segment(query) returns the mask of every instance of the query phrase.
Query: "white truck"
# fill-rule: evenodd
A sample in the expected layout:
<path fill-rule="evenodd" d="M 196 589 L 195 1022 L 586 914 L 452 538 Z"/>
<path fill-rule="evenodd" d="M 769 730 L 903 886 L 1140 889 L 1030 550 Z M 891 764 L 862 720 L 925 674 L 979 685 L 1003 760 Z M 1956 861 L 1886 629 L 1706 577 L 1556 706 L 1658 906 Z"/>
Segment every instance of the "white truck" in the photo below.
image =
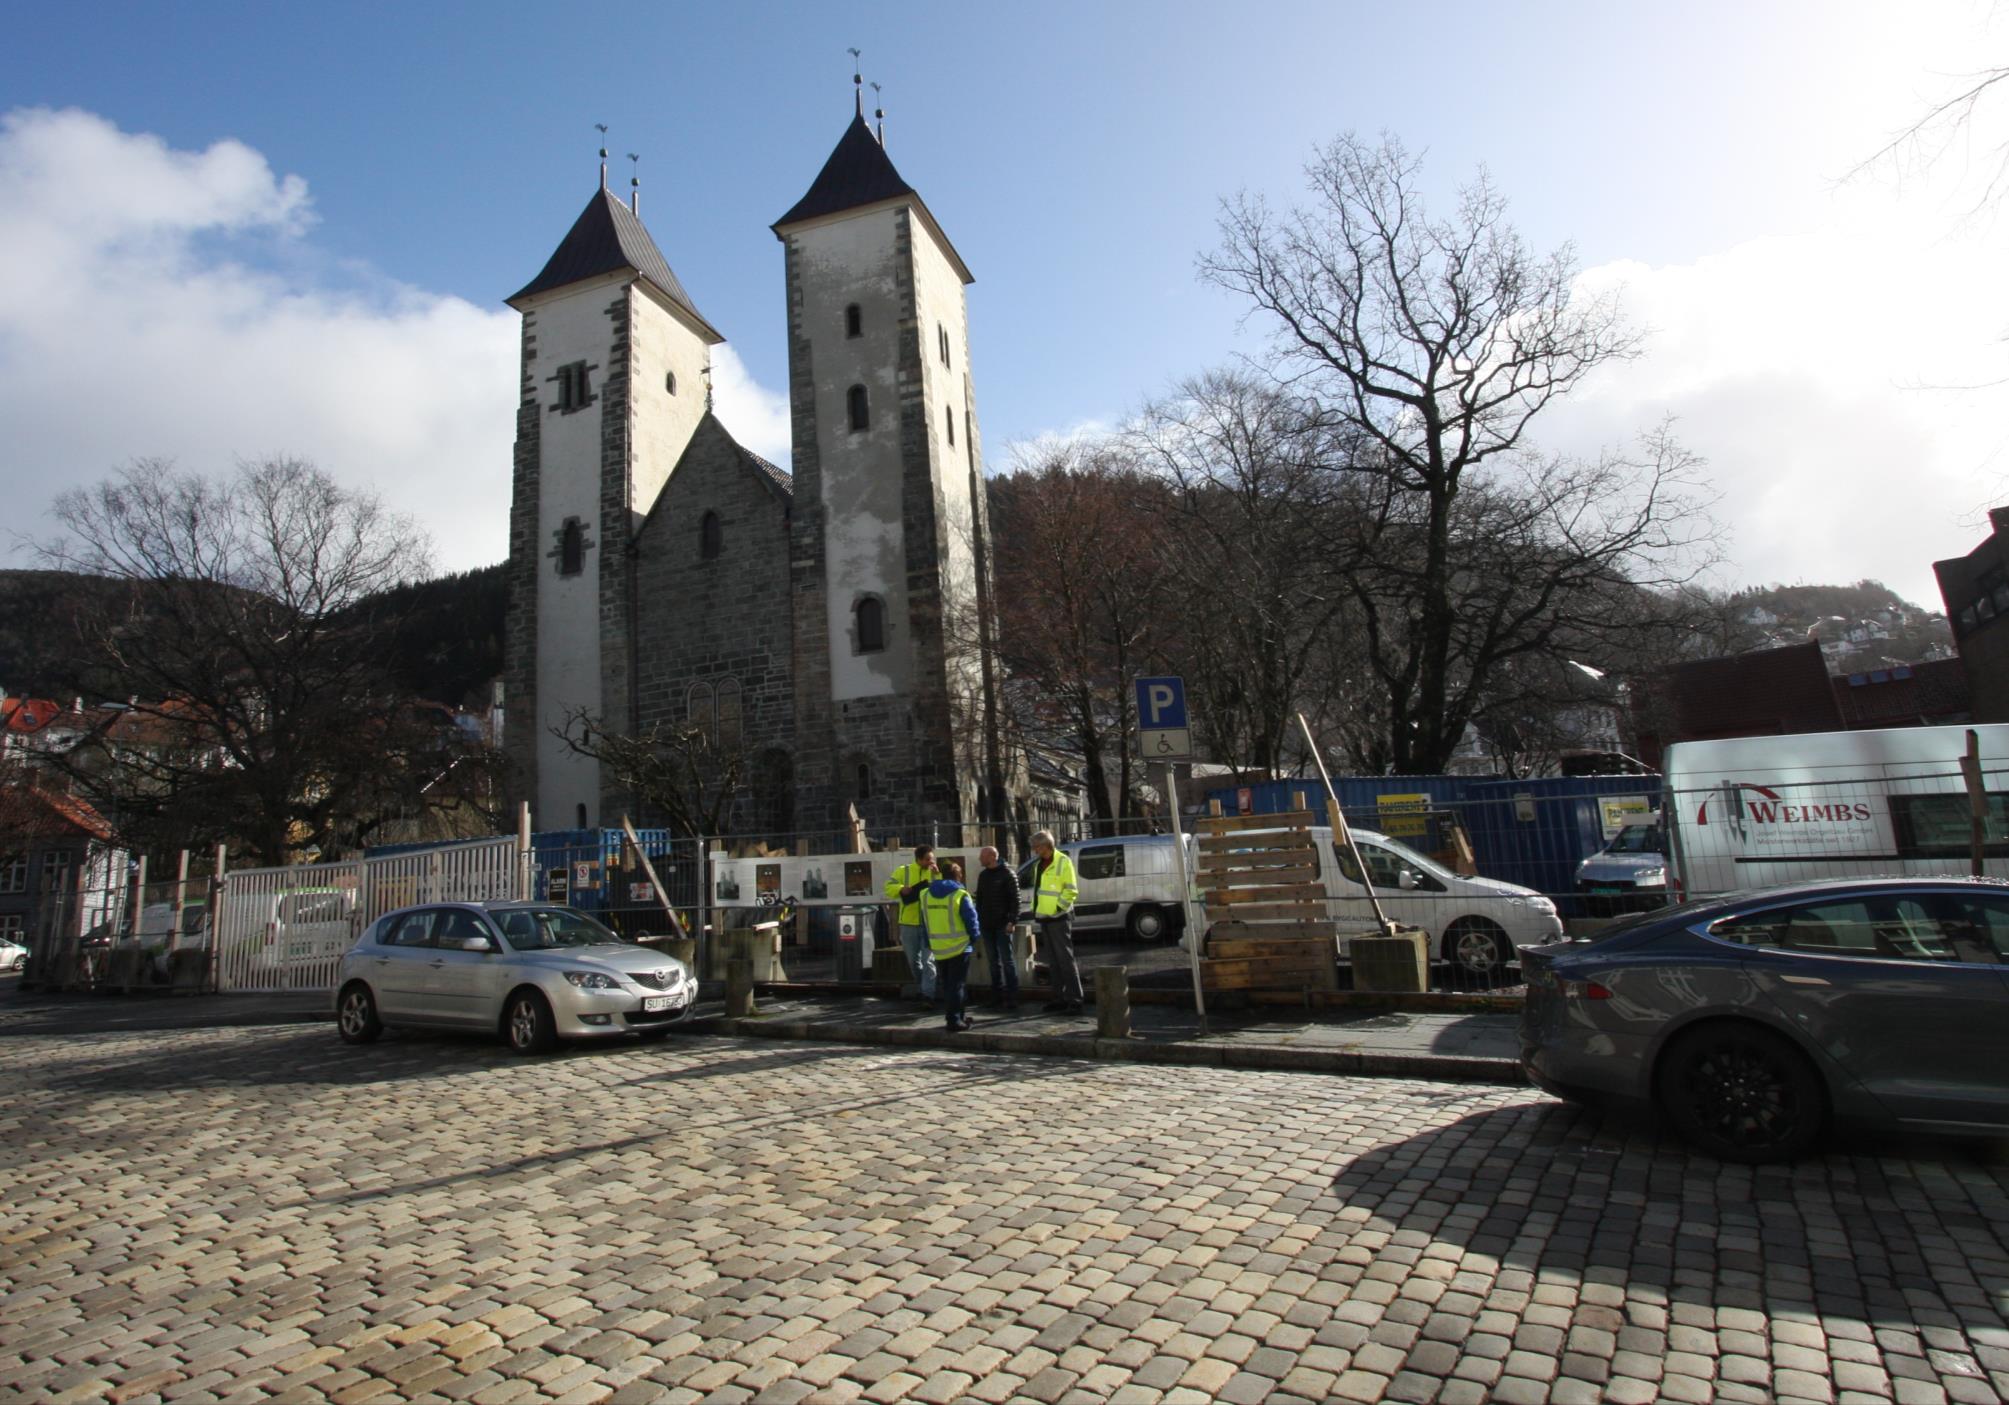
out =
<path fill-rule="evenodd" d="M 1868 876 L 1933 876 L 1969 873 L 1971 854 L 1970 800 L 1960 766 L 1969 728 L 1954 726 L 1760 736 L 1674 744 L 1665 753 L 1663 813 L 1680 896 L 1694 897 L 1788 883 Z M 2009 876 L 2009 724 L 1976 725 L 1988 810 L 1985 871 L 1992 876 Z"/>

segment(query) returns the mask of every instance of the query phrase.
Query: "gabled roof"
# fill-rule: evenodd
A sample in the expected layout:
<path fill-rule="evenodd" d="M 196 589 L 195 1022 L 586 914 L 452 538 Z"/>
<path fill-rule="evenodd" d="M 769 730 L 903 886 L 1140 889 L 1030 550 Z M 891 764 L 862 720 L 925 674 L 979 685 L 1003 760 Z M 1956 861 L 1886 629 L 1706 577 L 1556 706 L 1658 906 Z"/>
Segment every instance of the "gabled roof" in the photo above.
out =
<path fill-rule="evenodd" d="M 778 237 L 786 227 L 899 199 L 909 199 L 946 249 L 965 283 L 974 280 L 918 193 L 901 176 L 860 112 L 853 119 L 805 195 L 771 227 Z"/>
<path fill-rule="evenodd" d="M 712 452 L 722 446 L 746 471 L 754 475 L 763 487 L 780 502 L 785 511 L 793 509 L 793 482 L 791 474 L 739 444 L 714 413 L 708 410 L 694 429 L 677 463 L 637 530 L 637 537 L 648 531 L 657 520 L 685 464 L 694 454 Z"/>
<path fill-rule="evenodd" d="M 8 829 L 19 834 L 46 836 L 59 831 L 80 833 L 101 841 L 109 840 L 113 833 L 110 825 L 85 799 L 60 791 L 47 789 L 31 782 L 0 786 L 0 813 L 4 813 Z"/>
<path fill-rule="evenodd" d="M 594 195 L 537 277 L 505 301 L 515 305 L 523 299 L 609 273 L 630 269 L 639 274 L 698 323 L 715 342 L 724 340 L 698 311 L 637 215 L 603 186 Z"/>

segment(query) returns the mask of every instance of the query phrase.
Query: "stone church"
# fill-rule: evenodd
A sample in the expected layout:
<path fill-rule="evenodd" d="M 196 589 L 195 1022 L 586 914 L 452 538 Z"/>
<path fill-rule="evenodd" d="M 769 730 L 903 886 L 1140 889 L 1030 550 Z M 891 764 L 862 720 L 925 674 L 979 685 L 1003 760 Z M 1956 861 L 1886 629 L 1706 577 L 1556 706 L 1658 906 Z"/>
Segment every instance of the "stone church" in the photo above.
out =
<path fill-rule="evenodd" d="M 853 805 L 868 823 L 922 833 L 1005 811 L 995 711 L 989 551 L 965 300 L 971 273 L 919 194 L 904 181 L 860 111 L 802 197 L 771 228 L 784 247 L 793 474 L 738 444 L 710 407 L 710 352 L 725 339 L 701 313 L 632 207 L 601 185 L 539 274 L 507 301 L 521 314 L 521 362 L 510 535 L 505 738 L 517 784 L 538 829 L 585 828 L 653 818 L 561 734 L 585 714 L 629 736 L 685 719 L 705 728 L 747 776 L 731 828 L 766 834 L 840 829 Z"/>

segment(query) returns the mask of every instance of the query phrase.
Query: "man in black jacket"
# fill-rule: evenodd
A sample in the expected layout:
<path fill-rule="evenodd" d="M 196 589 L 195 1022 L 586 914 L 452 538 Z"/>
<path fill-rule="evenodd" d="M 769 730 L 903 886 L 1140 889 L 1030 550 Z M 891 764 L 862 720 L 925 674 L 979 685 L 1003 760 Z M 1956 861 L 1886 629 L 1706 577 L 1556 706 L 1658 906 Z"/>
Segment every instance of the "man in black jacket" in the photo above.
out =
<path fill-rule="evenodd" d="M 1020 891 L 1017 875 L 1001 861 L 997 848 L 987 846 L 980 851 L 981 870 L 973 893 L 983 940 L 988 956 L 991 986 L 990 1003 L 1017 1009 L 1018 975 L 1015 953 L 1015 931 L 1020 909 Z"/>

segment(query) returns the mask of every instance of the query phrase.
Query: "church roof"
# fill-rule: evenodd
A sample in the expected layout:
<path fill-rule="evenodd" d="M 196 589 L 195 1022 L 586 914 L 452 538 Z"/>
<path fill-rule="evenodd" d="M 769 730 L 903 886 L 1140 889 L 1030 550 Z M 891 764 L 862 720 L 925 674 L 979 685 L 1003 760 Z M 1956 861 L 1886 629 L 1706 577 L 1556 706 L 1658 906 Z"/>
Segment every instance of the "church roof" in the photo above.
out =
<path fill-rule="evenodd" d="M 777 229 L 791 224 L 915 193 L 902 178 L 860 112 L 849 126 L 808 191 L 773 227 Z"/>
<path fill-rule="evenodd" d="M 793 494 L 792 474 L 740 445 L 734 440 L 734 445 L 739 451 L 743 459 L 761 478 L 768 487 L 785 503 L 792 504 Z"/>
<path fill-rule="evenodd" d="M 771 227 L 778 236 L 788 226 L 900 199 L 908 200 L 941 244 L 965 283 L 974 279 L 918 193 L 902 178 L 860 111 L 856 115 L 805 195 Z"/>
<path fill-rule="evenodd" d="M 511 305 L 529 297 L 612 272 L 635 270 L 716 339 L 722 340 L 696 308 L 637 215 L 603 186 L 596 192 L 537 277 L 507 300 Z"/>

